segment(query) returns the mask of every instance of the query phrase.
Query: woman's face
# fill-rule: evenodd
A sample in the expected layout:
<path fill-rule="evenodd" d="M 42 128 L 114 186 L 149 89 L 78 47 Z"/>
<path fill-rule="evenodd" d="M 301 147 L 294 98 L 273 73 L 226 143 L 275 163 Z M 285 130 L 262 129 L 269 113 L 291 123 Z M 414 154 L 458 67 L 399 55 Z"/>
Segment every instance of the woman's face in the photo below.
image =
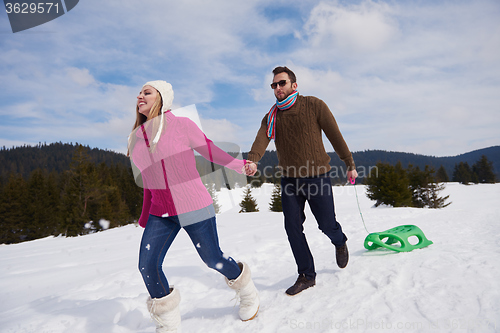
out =
<path fill-rule="evenodd" d="M 146 116 L 148 116 L 151 109 L 157 97 L 158 91 L 154 88 L 148 85 L 147 85 L 143 87 L 141 91 L 137 97 L 137 101 L 138 111 L 142 114 Z"/>

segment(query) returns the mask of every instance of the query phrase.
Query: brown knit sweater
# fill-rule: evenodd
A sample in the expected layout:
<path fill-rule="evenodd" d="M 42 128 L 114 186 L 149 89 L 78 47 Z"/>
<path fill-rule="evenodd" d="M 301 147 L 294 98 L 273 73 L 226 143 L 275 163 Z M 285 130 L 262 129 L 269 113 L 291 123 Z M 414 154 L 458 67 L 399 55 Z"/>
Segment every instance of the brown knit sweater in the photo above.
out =
<path fill-rule="evenodd" d="M 354 159 L 340 131 L 333 115 L 326 104 L 321 100 L 312 96 L 303 96 L 299 95 L 296 102 L 290 109 L 282 111 L 278 109 L 276 118 L 275 131 L 276 135 L 275 142 L 280 167 L 285 177 L 308 177 L 320 175 L 330 171 L 330 159 L 325 150 L 322 139 L 322 131 L 324 131 L 338 156 L 346 165 L 348 171 L 355 169 Z M 248 156 L 249 160 L 257 162 L 261 159 L 268 145 L 270 140 L 267 136 L 267 113 L 261 123 L 260 128 Z"/>

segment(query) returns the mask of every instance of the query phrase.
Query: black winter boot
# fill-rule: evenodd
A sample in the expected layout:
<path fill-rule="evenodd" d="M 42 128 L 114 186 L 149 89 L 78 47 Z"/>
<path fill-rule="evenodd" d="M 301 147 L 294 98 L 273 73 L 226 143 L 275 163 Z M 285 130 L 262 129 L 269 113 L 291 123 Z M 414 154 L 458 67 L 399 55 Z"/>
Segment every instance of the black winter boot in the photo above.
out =
<path fill-rule="evenodd" d="M 294 285 L 287 289 L 286 292 L 287 295 L 292 296 L 297 294 L 306 289 L 315 285 L 315 279 L 309 280 L 308 280 L 304 274 L 300 274 L 297 279 Z"/>
<path fill-rule="evenodd" d="M 347 244 L 342 245 L 344 246 L 335 246 L 336 248 L 336 258 L 337 264 L 339 268 L 344 268 L 347 266 L 349 258 L 348 247 L 347 249 Z"/>

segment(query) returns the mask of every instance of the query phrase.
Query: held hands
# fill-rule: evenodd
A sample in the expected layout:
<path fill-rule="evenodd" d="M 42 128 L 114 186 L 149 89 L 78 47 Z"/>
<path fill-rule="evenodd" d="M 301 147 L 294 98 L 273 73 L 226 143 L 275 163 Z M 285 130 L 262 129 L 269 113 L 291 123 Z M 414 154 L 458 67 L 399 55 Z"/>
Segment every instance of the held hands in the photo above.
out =
<path fill-rule="evenodd" d="M 247 160 L 245 165 L 242 169 L 242 171 L 245 175 L 249 176 L 253 176 L 257 171 L 257 165 L 253 162 L 249 160 Z M 358 174 L 356 170 L 352 170 L 347 172 L 347 177 L 349 181 L 355 181 L 355 180 L 358 176 Z"/>
<path fill-rule="evenodd" d="M 245 175 L 249 176 L 253 176 L 257 171 L 257 166 L 254 162 L 247 160 L 245 165 L 242 169 L 242 171 Z"/>

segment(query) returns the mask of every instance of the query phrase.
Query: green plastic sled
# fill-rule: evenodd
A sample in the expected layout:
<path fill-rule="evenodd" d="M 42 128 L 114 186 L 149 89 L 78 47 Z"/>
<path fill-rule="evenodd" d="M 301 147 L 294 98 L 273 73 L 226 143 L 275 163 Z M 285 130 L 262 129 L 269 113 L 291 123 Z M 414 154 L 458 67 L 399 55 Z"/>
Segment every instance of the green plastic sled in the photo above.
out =
<path fill-rule="evenodd" d="M 434 243 L 427 239 L 421 229 L 414 225 L 403 225 L 384 231 L 385 232 L 371 233 L 365 238 L 364 247 L 369 250 L 373 250 L 382 247 L 399 252 L 407 252 L 429 246 Z M 418 239 L 418 243 L 413 245 L 408 241 L 408 237 L 416 236 Z M 395 246 L 396 242 L 400 244 L 400 246 Z"/>

